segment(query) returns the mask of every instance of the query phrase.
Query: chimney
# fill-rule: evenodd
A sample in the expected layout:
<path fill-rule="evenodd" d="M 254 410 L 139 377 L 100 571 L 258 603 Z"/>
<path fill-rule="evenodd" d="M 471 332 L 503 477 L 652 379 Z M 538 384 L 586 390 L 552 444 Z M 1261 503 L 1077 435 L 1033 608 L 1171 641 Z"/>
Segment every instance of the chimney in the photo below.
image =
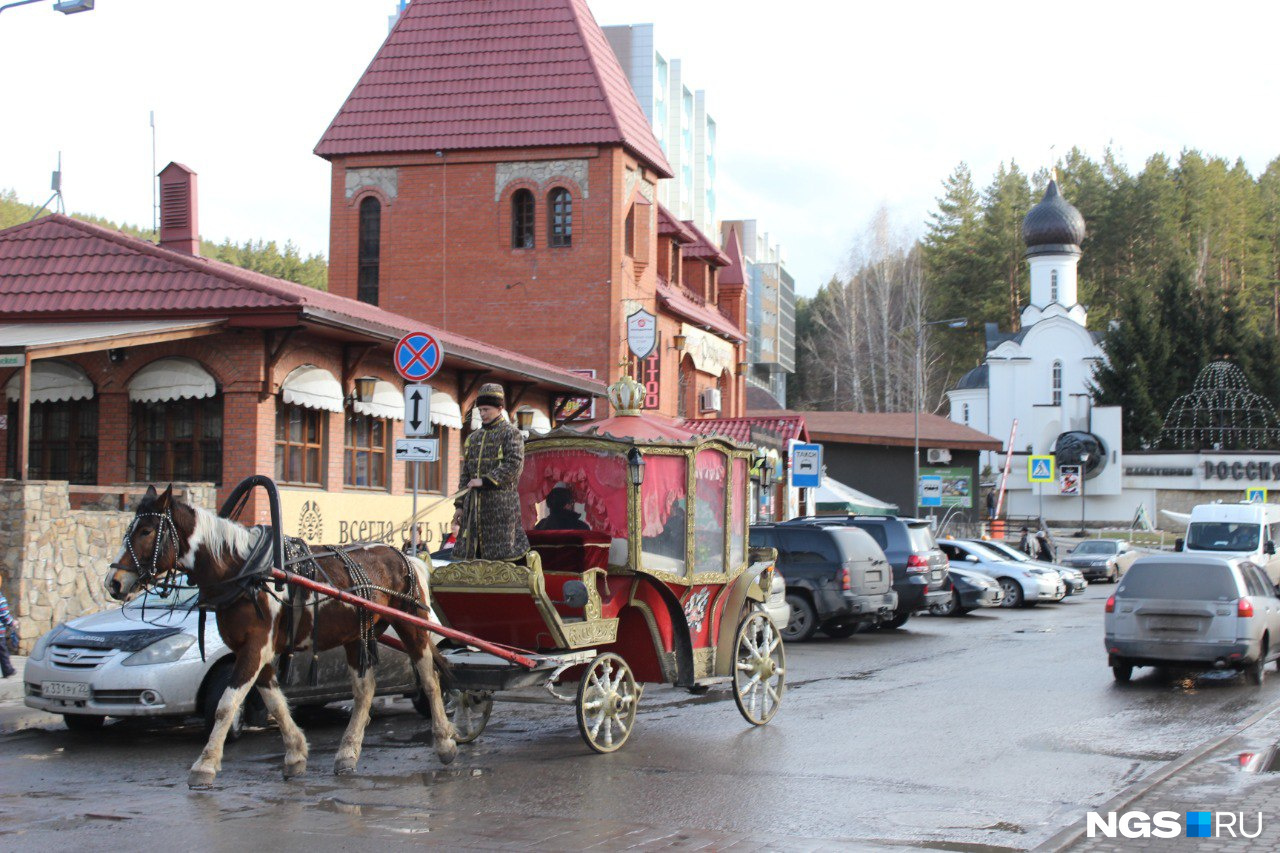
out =
<path fill-rule="evenodd" d="M 173 161 L 159 173 L 160 187 L 160 246 L 195 256 L 199 256 L 200 239 L 198 225 L 197 208 L 196 173 L 185 165 Z"/>

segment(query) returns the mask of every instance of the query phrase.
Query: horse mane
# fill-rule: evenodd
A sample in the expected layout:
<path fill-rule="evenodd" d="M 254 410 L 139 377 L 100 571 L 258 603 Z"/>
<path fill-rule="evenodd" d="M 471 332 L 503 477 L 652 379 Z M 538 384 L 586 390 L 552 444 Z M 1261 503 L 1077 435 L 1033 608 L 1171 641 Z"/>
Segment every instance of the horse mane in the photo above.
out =
<path fill-rule="evenodd" d="M 195 555 L 200 546 L 204 546 L 215 559 L 220 559 L 225 552 L 239 559 L 247 558 L 251 550 L 252 538 L 249 528 L 229 519 L 224 518 L 205 508 L 188 505 L 195 515 L 195 527 L 188 540 L 189 550 L 180 561 L 187 570 L 194 566 Z"/>

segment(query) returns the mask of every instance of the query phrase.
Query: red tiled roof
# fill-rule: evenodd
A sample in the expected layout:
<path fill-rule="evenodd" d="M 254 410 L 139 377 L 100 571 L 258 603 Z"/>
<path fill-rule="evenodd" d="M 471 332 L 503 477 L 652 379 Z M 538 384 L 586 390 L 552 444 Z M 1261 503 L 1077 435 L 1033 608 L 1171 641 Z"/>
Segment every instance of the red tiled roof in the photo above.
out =
<path fill-rule="evenodd" d="M 685 256 L 704 259 L 713 265 L 724 267 L 730 264 L 729 258 L 691 221 L 686 220 L 682 223 L 695 235 L 696 241 L 683 251 Z"/>
<path fill-rule="evenodd" d="M 670 236 L 676 243 L 689 244 L 696 242 L 697 238 L 684 223 L 678 220 L 665 206 L 658 204 L 658 232 L 660 236 Z"/>
<path fill-rule="evenodd" d="M 599 144 L 621 144 L 666 179 L 673 173 L 617 59 L 584 0 L 415 0 L 405 11 L 318 143 L 314 153 L 322 157 L 369 153 Z"/>
<path fill-rule="evenodd" d="M 743 443 L 750 444 L 752 427 L 769 431 L 784 440 L 795 439 L 807 442 L 809 438 L 804 415 L 796 414 L 786 414 L 772 415 L 759 414 L 740 418 L 714 418 L 687 420 L 682 425 L 687 429 L 697 433 L 722 435 Z"/>
<path fill-rule="evenodd" d="M 698 304 L 683 293 L 680 287 L 671 285 L 662 278 L 658 278 L 656 292 L 662 305 L 673 313 L 684 318 L 692 324 L 710 329 L 716 333 L 735 342 L 742 342 L 746 339 L 735 324 L 714 308 Z"/>
<path fill-rule="evenodd" d="M 729 260 L 728 266 L 721 271 L 718 280 L 719 285 L 744 286 L 746 282 L 744 264 L 736 228 L 730 227 L 729 234 L 724 247 L 724 254 Z"/>
<path fill-rule="evenodd" d="M 170 250 L 126 234 L 59 214 L 0 230 L 0 316 L 5 322 L 149 317 L 184 317 L 280 314 L 286 326 L 302 316 L 317 322 L 344 322 L 372 334 L 393 337 L 424 328 L 437 337 L 450 355 L 474 363 L 529 373 L 555 383 L 603 394 L 604 385 L 541 362 L 354 300 L 221 262 Z"/>
<path fill-rule="evenodd" d="M 900 446 L 913 446 L 915 436 L 912 412 L 878 413 L 859 412 L 807 411 L 784 413 L 803 415 L 813 441 L 843 443 Z M 973 450 L 1002 450 L 1001 440 L 940 416 L 922 412 L 919 417 L 919 439 L 921 447 L 936 447 Z M 779 416 L 779 413 L 748 413 L 749 417 L 754 414 Z"/>

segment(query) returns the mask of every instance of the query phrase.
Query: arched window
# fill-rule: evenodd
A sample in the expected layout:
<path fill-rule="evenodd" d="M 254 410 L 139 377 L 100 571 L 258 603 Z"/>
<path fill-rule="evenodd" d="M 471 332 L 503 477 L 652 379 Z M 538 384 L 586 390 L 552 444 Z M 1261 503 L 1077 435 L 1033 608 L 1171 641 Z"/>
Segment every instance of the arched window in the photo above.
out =
<path fill-rule="evenodd" d="M 532 192 L 527 189 L 519 189 L 512 195 L 512 247 L 519 249 L 534 249 L 534 213 L 535 201 Z"/>
<path fill-rule="evenodd" d="M 1062 403 L 1062 361 L 1055 361 L 1052 368 L 1052 404 L 1059 407 Z"/>
<path fill-rule="evenodd" d="M 1058 271 L 1055 269 L 1051 271 L 1050 283 L 1051 287 L 1050 297 L 1050 301 L 1054 303 L 1058 302 Z"/>
<path fill-rule="evenodd" d="M 963 412 L 963 422 L 966 426 L 970 424 L 970 409 L 969 404 L 965 403 L 962 410 Z"/>
<path fill-rule="evenodd" d="M 379 300 L 380 227 L 381 205 L 377 197 L 369 196 L 361 200 L 359 218 L 357 299 L 376 306 Z"/>
<path fill-rule="evenodd" d="M 680 364 L 678 372 L 677 415 L 682 418 L 687 417 L 690 409 L 689 402 L 695 383 L 693 374 L 694 368 L 691 359 L 687 357 Z"/>
<path fill-rule="evenodd" d="M 572 203 L 571 196 L 568 190 L 563 188 L 557 188 L 552 190 L 548 197 L 549 217 L 549 232 L 548 237 L 549 245 L 553 247 L 566 247 L 571 245 L 572 233 Z"/>

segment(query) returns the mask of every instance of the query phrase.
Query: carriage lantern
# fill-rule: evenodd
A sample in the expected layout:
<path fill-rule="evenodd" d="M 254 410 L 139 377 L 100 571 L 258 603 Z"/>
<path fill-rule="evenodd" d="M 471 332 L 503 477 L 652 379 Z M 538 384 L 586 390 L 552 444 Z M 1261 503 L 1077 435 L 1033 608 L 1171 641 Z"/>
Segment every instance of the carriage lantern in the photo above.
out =
<path fill-rule="evenodd" d="M 375 391 L 377 380 L 375 377 L 360 377 L 355 380 L 355 392 L 356 400 L 363 403 L 372 402 Z"/>
<path fill-rule="evenodd" d="M 645 461 L 643 455 L 638 448 L 632 447 L 627 456 L 629 478 L 631 484 L 638 487 L 643 484 L 644 477 Z"/>

